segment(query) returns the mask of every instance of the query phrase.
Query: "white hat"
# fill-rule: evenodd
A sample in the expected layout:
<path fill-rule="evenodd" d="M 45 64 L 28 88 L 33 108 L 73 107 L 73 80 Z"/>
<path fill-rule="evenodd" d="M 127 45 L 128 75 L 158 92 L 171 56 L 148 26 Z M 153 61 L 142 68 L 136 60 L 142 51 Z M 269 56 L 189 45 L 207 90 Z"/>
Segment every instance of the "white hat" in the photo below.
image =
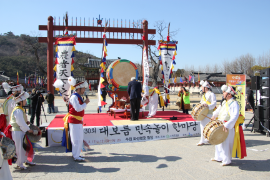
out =
<path fill-rule="evenodd" d="M 228 86 L 224 84 L 225 85 L 222 85 L 221 89 L 223 92 L 227 90 L 228 88 Z"/>
<path fill-rule="evenodd" d="M 201 80 L 200 85 L 204 87 L 211 88 L 211 85 L 206 81 L 202 81 Z"/>
<path fill-rule="evenodd" d="M 23 91 L 23 87 L 20 83 L 19 85 L 13 86 L 11 86 L 12 92 L 19 91 L 23 92 L 21 91 Z"/>
<path fill-rule="evenodd" d="M 3 82 L 2 85 L 6 93 L 7 93 L 11 90 L 13 91 L 11 92 L 20 91 L 22 92 L 23 90 L 23 86 L 21 84 L 13 86 L 10 86 L 7 82 Z"/>
<path fill-rule="evenodd" d="M 228 87 L 226 91 L 228 93 L 232 94 L 233 95 L 237 95 L 237 93 L 233 88 L 233 86 L 232 88 L 229 84 Z"/>
<path fill-rule="evenodd" d="M 29 96 L 29 94 L 27 92 L 23 91 L 22 92 L 19 96 L 13 98 L 13 99 L 15 102 L 16 103 L 20 102 L 21 101 L 26 100 Z"/>
<path fill-rule="evenodd" d="M 86 81 L 82 82 L 80 81 L 76 81 L 71 75 L 68 79 L 68 83 L 76 89 L 83 88 L 88 88 L 88 83 Z"/>

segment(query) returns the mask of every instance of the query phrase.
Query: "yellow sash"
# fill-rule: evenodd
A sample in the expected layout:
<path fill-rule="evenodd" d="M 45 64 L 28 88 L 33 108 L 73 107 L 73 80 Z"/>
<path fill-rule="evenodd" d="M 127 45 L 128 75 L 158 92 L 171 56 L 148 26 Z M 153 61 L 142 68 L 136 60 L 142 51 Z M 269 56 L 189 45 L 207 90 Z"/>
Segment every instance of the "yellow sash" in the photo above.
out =
<path fill-rule="evenodd" d="M 232 152 L 232 157 L 236 157 L 236 153 L 240 160 L 241 158 L 241 146 L 240 139 L 239 128 L 240 124 L 243 124 L 245 119 L 245 117 L 239 115 L 239 116 L 235 124 L 235 131 L 234 142 Z M 229 110 L 229 106 L 227 102 L 226 103 L 226 109 L 230 116 Z"/>
<path fill-rule="evenodd" d="M 209 105 L 212 103 L 208 101 L 207 101 L 205 97 L 205 95 L 203 95 L 203 100 Z M 215 111 L 217 108 L 216 107 L 212 110 Z"/>
<path fill-rule="evenodd" d="M 159 95 L 160 95 L 159 97 L 160 101 L 160 105 L 161 107 L 165 106 L 164 102 L 163 97 L 162 97 L 159 89 L 155 88 L 154 89 L 150 89 L 149 92 L 149 94 L 152 93 L 150 96 L 151 96 L 155 93 L 154 92 L 158 94 Z"/>
<path fill-rule="evenodd" d="M 65 132 L 66 136 L 66 140 L 67 144 L 66 142 L 67 146 L 67 149 L 69 149 L 68 136 L 68 117 L 71 116 L 75 118 L 80 121 L 84 118 L 80 116 L 76 116 L 69 113 L 68 112 L 64 118 L 63 117 Z"/>

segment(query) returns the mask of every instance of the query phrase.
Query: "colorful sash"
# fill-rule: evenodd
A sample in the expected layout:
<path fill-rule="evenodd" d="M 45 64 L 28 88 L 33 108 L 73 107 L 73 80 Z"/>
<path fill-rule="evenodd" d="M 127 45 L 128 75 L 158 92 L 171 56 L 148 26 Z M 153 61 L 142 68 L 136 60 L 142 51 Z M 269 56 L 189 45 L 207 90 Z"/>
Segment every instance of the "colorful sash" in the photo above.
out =
<path fill-rule="evenodd" d="M 69 113 L 67 113 L 65 117 L 63 119 L 64 123 L 65 135 L 65 139 L 67 143 L 66 144 L 66 148 L 69 149 L 70 149 L 69 145 L 68 141 L 69 143 L 68 130 L 68 120 L 69 116 L 71 116 L 80 121 L 84 118 L 80 116 L 76 116 Z M 77 93 L 72 94 L 75 95 L 82 101 L 83 101 L 82 97 Z"/>
<path fill-rule="evenodd" d="M 247 156 L 246 150 L 246 146 L 242 126 L 244 122 L 245 118 L 243 115 L 239 115 L 239 116 L 235 124 L 235 131 L 234 142 L 232 152 L 232 156 L 233 158 L 237 158 L 242 159 Z M 229 106 L 227 102 L 226 104 L 226 108 L 229 113 Z M 230 113 L 229 114 L 230 116 Z"/>

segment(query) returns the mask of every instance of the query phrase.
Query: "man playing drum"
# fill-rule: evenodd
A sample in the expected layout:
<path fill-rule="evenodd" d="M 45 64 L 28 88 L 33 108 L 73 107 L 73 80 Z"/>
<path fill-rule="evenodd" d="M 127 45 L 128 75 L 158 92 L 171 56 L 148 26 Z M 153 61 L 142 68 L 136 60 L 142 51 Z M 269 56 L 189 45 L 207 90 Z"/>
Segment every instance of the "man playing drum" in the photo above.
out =
<path fill-rule="evenodd" d="M 211 117 L 212 117 L 213 109 L 215 108 L 216 104 L 216 98 L 215 94 L 211 91 L 211 87 L 209 83 L 206 81 L 201 81 L 200 84 L 202 88 L 202 92 L 204 93 L 200 102 L 202 104 L 204 104 L 204 106 L 209 108 L 209 111 L 207 115 L 209 117 L 205 117 L 201 122 L 200 120 L 201 136 L 200 142 L 196 145 L 198 146 L 201 146 L 205 144 L 208 144 L 208 140 L 204 138 L 203 133 L 204 128 L 207 123 L 209 122 Z"/>
<path fill-rule="evenodd" d="M 212 120 L 215 120 L 216 118 L 224 123 L 223 131 L 227 132 L 228 130 L 229 132 L 228 136 L 224 142 L 215 146 L 215 157 L 210 160 L 215 161 L 222 162 L 221 166 L 225 166 L 230 164 L 232 159 L 232 153 L 234 141 L 235 132 L 235 128 L 234 127 L 237 120 L 239 116 L 239 106 L 237 102 L 233 96 L 237 94 L 235 88 L 230 86 L 223 85 L 222 88 L 224 100 L 220 106 L 213 112 Z"/>

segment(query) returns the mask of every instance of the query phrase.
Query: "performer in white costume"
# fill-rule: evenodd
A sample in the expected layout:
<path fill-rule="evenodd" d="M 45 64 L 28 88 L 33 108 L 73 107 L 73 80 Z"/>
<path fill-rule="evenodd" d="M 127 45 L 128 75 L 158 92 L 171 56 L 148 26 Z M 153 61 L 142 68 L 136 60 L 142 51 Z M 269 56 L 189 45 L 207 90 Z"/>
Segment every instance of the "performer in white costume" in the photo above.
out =
<path fill-rule="evenodd" d="M 2 149 L 0 146 L 0 154 L 1 152 L 0 159 L 0 179 L 7 180 L 12 180 L 12 178 L 8 163 L 8 161 L 4 159 L 2 154 L 3 152 L 2 153 Z M 5 137 L 5 134 L 4 133 L 0 131 L 0 137 L 3 136 Z M 1 142 L 0 145 L 1 147 Z"/>
<path fill-rule="evenodd" d="M 149 107 L 149 112 L 147 118 L 150 118 L 156 115 L 157 110 L 159 102 L 159 96 L 160 92 L 158 88 L 157 87 L 153 88 L 150 88 L 150 91 L 148 86 L 143 86 L 143 90 L 144 94 L 142 96 L 141 105 L 142 105 L 146 106 L 148 103 Z M 164 107 L 164 103 L 163 101 L 163 105 Z"/>
<path fill-rule="evenodd" d="M 28 93 L 23 91 L 21 94 L 15 96 L 13 99 L 16 104 L 16 105 L 11 114 L 10 124 L 12 128 L 12 138 L 15 143 L 16 148 L 17 162 L 16 160 L 17 167 L 15 168 L 22 169 L 26 169 L 26 168 L 23 164 L 34 166 L 36 164 L 27 160 L 28 158 L 26 154 L 27 154 L 23 147 L 25 133 L 28 131 L 29 133 L 33 133 L 33 130 L 30 130 L 29 126 L 26 124 L 31 124 L 29 123 L 31 122 L 27 121 L 27 117 L 22 107 L 26 105 L 26 100 L 29 96 L 29 94 Z M 31 156 L 31 159 L 33 159 L 33 156 Z"/>
<path fill-rule="evenodd" d="M 234 127 L 237 120 L 239 116 L 239 106 L 237 102 L 233 96 L 237 94 L 234 87 L 224 85 L 223 87 L 222 85 L 223 96 L 225 100 L 223 101 L 221 106 L 218 107 L 213 113 L 213 115 L 211 119 L 215 120 L 216 118 L 224 123 L 224 126 L 223 131 L 227 132 L 228 130 L 229 132 L 227 139 L 224 142 L 220 144 L 215 146 L 215 157 L 210 160 L 215 161 L 222 162 L 221 166 L 225 166 L 230 164 L 232 159 L 232 153 L 234 141 L 235 132 L 235 128 Z"/>
<path fill-rule="evenodd" d="M 83 122 L 84 110 L 90 101 L 87 97 L 85 101 L 84 102 L 81 96 L 84 94 L 86 88 L 88 88 L 88 83 L 86 82 L 82 82 L 76 81 L 73 77 L 69 77 L 68 79 L 68 83 L 75 88 L 75 91 L 71 96 L 69 100 L 69 112 L 64 118 L 66 134 L 68 128 L 66 127 L 69 127 L 71 146 L 72 144 L 72 154 L 75 161 L 83 161 L 85 160 L 80 154 L 82 148 L 83 142 Z M 70 149 L 69 144 L 67 139 L 67 149 L 71 150 Z"/>
<path fill-rule="evenodd" d="M 204 138 L 203 133 L 204 128 L 206 125 L 206 124 L 210 122 L 210 119 L 212 116 L 213 111 L 216 106 L 216 98 L 215 94 L 211 91 L 211 87 L 209 83 L 206 81 L 201 81 L 200 84 L 202 88 L 202 92 L 204 93 L 200 102 L 200 103 L 209 108 L 208 117 L 210 118 L 205 117 L 201 122 L 200 120 L 201 137 L 200 141 L 197 145 L 197 146 L 201 146 L 205 144 L 208 144 L 208 140 Z"/>
<path fill-rule="evenodd" d="M 150 94 L 149 99 L 149 111 L 148 118 L 150 118 L 156 115 L 157 110 L 159 102 L 158 98 L 159 98 L 160 91 L 155 87 L 155 88 L 150 90 L 149 93 Z"/>
<path fill-rule="evenodd" d="M 4 82 L 3 81 L 2 85 L 5 91 L 8 95 L 8 96 L 4 102 L 3 105 L 3 111 L 6 116 L 6 124 L 8 127 L 12 111 L 15 106 L 13 99 L 16 94 L 20 94 L 23 90 L 23 86 L 21 84 L 14 86 L 10 86 L 8 83 Z"/>

